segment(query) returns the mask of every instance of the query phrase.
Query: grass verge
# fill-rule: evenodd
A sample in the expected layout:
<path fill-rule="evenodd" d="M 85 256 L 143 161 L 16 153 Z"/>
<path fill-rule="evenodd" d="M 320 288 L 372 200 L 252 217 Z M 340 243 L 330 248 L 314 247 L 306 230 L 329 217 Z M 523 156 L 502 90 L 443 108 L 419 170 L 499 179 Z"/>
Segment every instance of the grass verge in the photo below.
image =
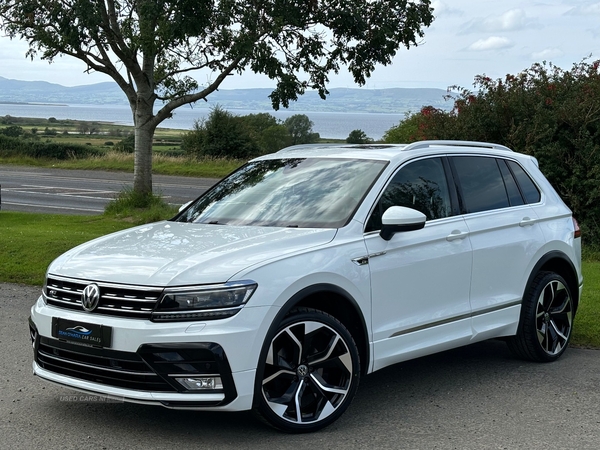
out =
<path fill-rule="evenodd" d="M 154 153 L 152 170 L 153 174 L 188 176 L 192 177 L 221 178 L 228 174 L 245 163 L 247 161 L 242 160 L 221 158 L 210 158 L 194 159 L 181 157 L 166 156 Z M 134 155 L 110 151 L 104 155 L 82 159 L 61 160 L 23 157 L 0 157 L 0 164 L 69 169 L 119 171 L 133 173 L 134 165 Z"/>
<path fill-rule="evenodd" d="M 109 215 L 101 216 L 75 216 L 36 214 L 0 211 L 0 256 L 0 281 L 42 286 L 46 269 L 52 260 L 67 250 L 79 244 L 99 236 L 130 227 L 134 223 L 140 223 L 147 219 L 125 211 L 131 211 L 133 206 L 126 197 L 124 210 L 118 208 Z M 572 342 L 574 346 L 593 348 L 600 348 L 600 323 L 597 318 L 600 314 L 600 260 L 586 260 L 583 263 L 584 285 L 583 297 L 576 317 Z M 165 218 L 172 214 L 172 210 L 161 209 L 158 218 Z"/>
<path fill-rule="evenodd" d="M 50 262 L 70 248 L 99 236 L 133 226 L 130 222 L 101 216 L 75 216 L 40 214 L 10 212 L 2 211 L 0 215 L 0 275 L 0 281 L 33 285 L 42 285 L 46 269 Z"/>
<path fill-rule="evenodd" d="M 600 315 L 600 261 L 596 260 L 585 260 L 583 263 L 584 286 L 582 298 L 576 316 L 574 326 L 574 332 L 571 343 L 575 346 L 600 348 L 600 322 L 598 318 Z"/>

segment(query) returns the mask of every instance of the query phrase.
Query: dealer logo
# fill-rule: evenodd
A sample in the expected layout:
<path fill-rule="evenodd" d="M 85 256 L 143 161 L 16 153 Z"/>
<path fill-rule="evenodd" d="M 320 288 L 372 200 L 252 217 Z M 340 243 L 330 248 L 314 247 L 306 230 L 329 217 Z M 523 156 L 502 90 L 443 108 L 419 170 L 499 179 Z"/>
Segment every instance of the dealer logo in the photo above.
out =
<path fill-rule="evenodd" d="M 95 310 L 97 308 L 100 298 L 100 290 L 98 285 L 94 283 L 86 286 L 81 295 L 83 309 L 90 312 Z"/>

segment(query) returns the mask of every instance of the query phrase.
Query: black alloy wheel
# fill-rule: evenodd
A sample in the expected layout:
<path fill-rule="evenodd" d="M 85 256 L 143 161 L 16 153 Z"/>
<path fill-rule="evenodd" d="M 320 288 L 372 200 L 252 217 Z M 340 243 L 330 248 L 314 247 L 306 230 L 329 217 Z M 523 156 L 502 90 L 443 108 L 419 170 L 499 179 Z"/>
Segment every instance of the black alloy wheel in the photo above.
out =
<path fill-rule="evenodd" d="M 264 357 L 260 364 L 257 380 L 258 414 L 271 425 L 283 431 L 299 433 L 316 431 L 328 425 L 340 417 L 349 405 L 356 391 L 360 375 L 360 367 L 358 351 L 351 334 L 337 319 L 319 310 L 303 308 L 294 311 L 284 319 L 272 337 L 267 340 L 267 346 L 262 353 Z"/>
<path fill-rule="evenodd" d="M 575 311 L 573 299 L 567 283 L 560 275 L 552 272 L 540 272 L 535 278 L 528 293 L 523 300 L 521 318 L 517 335 L 508 341 L 509 348 L 519 357 L 530 360 L 544 362 L 550 362 L 559 358 L 565 352 L 571 337 Z"/>

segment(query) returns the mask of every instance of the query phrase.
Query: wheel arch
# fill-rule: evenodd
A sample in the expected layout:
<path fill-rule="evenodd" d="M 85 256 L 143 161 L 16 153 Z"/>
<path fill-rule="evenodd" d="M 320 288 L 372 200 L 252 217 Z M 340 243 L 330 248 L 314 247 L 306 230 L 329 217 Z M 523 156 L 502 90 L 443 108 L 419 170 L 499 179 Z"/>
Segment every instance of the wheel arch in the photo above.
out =
<path fill-rule="evenodd" d="M 569 286 L 574 302 L 575 311 L 577 309 L 579 302 L 579 282 L 576 268 L 572 262 L 564 252 L 554 250 L 545 254 L 538 260 L 531 272 L 524 291 L 523 298 L 529 290 L 537 274 L 542 271 L 546 271 L 553 272 L 563 277 Z"/>
<path fill-rule="evenodd" d="M 366 375 L 370 366 L 370 351 L 366 321 L 355 299 L 344 289 L 332 284 L 320 283 L 303 288 L 292 296 L 281 308 L 273 320 L 268 332 L 266 342 L 270 339 L 281 322 L 294 308 L 305 307 L 320 310 L 329 314 L 341 322 L 348 330 L 352 336 L 357 346 L 361 363 L 361 375 Z"/>

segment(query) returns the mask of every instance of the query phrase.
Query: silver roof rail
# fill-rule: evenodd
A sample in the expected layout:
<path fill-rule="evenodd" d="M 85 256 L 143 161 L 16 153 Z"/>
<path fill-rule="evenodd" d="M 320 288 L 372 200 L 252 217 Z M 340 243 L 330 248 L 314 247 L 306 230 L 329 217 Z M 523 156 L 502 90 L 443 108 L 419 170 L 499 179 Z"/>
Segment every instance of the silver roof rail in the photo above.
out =
<path fill-rule="evenodd" d="M 289 151 L 293 151 L 303 149 L 314 148 L 318 148 L 334 146 L 346 145 L 348 144 L 330 143 L 313 143 L 311 144 L 298 144 L 286 147 L 276 152 L 277 153 L 284 153 Z"/>
<path fill-rule="evenodd" d="M 448 146 L 465 147 L 484 148 L 508 151 L 512 152 L 513 150 L 505 146 L 498 144 L 484 142 L 472 141 L 448 140 L 428 140 L 424 141 L 420 141 L 409 144 L 401 150 L 405 151 L 438 146 Z"/>

